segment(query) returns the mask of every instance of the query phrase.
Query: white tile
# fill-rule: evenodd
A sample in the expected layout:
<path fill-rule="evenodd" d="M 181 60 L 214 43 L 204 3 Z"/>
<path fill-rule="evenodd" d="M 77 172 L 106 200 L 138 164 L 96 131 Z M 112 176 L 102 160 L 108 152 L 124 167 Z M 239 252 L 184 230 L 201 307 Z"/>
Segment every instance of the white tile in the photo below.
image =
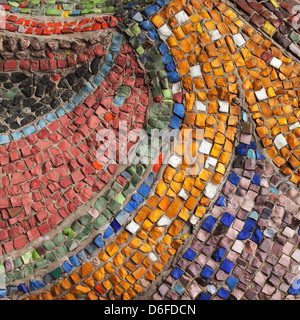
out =
<path fill-rule="evenodd" d="M 185 200 L 187 200 L 188 196 L 188 195 L 183 188 L 182 188 L 178 194 L 178 196 L 179 196 Z"/>
<path fill-rule="evenodd" d="M 179 92 L 182 92 L 182 88 L 180 82 L 176 82 L 178 83 L 174 83 L 172 86 L 172 93 L 175 94 Z"/>
<path fill-rule="evenodd" d="M 131 222 L 126 226 L 126 230 L 130 232 L 132 234 L 136 233 L 136 231 L 141 227 L 138 224 L 133 221 Z"/>
<path fill-rule="evenodd" d="M 255 94 L 258 100 L 260 101 L 264 100 L 268 98 L 265 88 L 260 89 L 262 90 L 256 91 L 255 90 Z"/>
<path fill-rule="evenodd" d="M 176 15 L 175 13 L 175 17 L 177 20 L 179 25 L 181 25 L 190 20 L 189 19 L 189 18 L 185 11 L 182 11 L 178 12 Z"/>
<path fill-rule="evenodd" d="M 207 108 L 202 102 L 198 101 L 196 101 L 196 110 L 201 111 L 206 111 L 207 109 Z"/>
<path fill-rule="evenodd" d="M 279 59 L 275 57 L 273 57 L 270 62 L 270 65 L 274 67 L 275 68 L 279 69 L 281 67 L 282 61 Z"/>
<path fill-rule="evenodd" d="M 167 226 L 171 224 L 172 220 L 169 218 L 165 216 L 164 216 L 157 222 L 157 226 Z"/>
<path fill-rule="evenodd" d="M 151 252 L 148 257 L 149 257 L 150 260 L 154 262 L 158 259 L 155 254 Z"/>
<path fill-rule="evenodd" d="M 171 36 L 172 36 L 172 33 L 168 26 L 165 23 L 163 26 L 158 29 L 157 28 L 158 33 L 162 36 L 162 38 L 166 39 Z"/>
<path fill-rule="evenodd" d="M 209 155 L 210 151 L 212 147 L 212 143 L 211 143 L 208 141 L 204 139 L 201 144 L 200 149 L 199 147 L 199 152 Z"/>
<path fill-rule="evenodd" d="M 244 45 L 246 42 L 242 35 L 240 34 L 236 34 L 232 36 L 234 37 L 233 38 L 235 45 L 240 46 Z"/>
<path fill-rule="evenodd" d="M 219 111 L 221 112 L 228 113 L 229 111 L 229 103 L 226 101 L 219 100 L 218 102 L 219 106 Z"/>
<path fill-rule="evenodd" d="M 217 159 L 212 157 L 208 156 L 205 162 L 205 168 L 209 168 L 209 166 L 215 167 L 217 163 Z"/>
<path fill-rule="evenodd" d="M 201 77 L 202 75 L 200 65 L 195 65 L 197 66 L 190 67 L 190 72 L 192 77 L 196 78 L 197 77 Z"/>
<path fill-rule="evenodd" d="M 279 134 L 275 137 L 274 142 L 274 143 L 278 150 L 279 149 L 280 149 L 287 145 L 287 142 L 285 138 L 282 134 Z"/>
<path fill-rule="evenodd" d="M 209 31 L 209 34 L 212 41 L 215 41 L 221 38 L 221 34 L 220 34 L 219 30 L 216 29 L 214 30 Z"/>
<path fill-rule="evenodd" d="M 170 157 L 168 163 L 174 168 L 175 168 L 180 164 L 182 163 L 182 159 L 181 158 L 174 155 Z"/>
<path fill-rule="evenodd" d="M 214 184 L 210 183 L 208 183 L 205 188 L 204 191 L 204 195 L 210 199 L 213 199 L 217 192 L 217 190 L 218 186 Z"/>

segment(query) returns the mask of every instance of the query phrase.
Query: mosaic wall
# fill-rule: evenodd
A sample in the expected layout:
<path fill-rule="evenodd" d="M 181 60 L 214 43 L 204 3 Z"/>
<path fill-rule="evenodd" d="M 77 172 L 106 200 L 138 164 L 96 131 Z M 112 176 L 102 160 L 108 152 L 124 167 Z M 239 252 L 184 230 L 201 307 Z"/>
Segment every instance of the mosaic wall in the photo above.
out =
<path fill-rule="evenodd" d="M 294 1 L 268 0 L 170 0 L 47 0 L 15 1 L 1 0 L 0 23 L 0 151 L 0 297 L 4 300 L 119 300 L 141 299 L 164 300 L 295 300 L 300 293 L 299 267 L 300 185 L 300 45 L 299 34 L 300 4 Z"/>

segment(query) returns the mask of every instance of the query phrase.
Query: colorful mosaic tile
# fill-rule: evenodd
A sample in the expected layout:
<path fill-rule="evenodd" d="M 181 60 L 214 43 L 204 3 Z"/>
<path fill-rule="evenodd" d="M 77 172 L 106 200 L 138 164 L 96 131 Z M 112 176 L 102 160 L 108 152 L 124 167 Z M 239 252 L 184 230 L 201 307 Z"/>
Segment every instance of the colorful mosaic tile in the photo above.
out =
<path fill-rule="evenodd" d="M 300 259 L 299 242 L 300 175 L 299 130 L 299 54 L 296 4 L 289 1 L 252 1 L 186 0 L 133 2 L 125 1 L 29 1 L 25 3 L 3 0 L 0 18 L 1 37 L 0 44 L 0 213 L 0 273 L 5 280 L 0 289 L 0 298 L 19 300 L 127 300 L 135 299 L 172 300 L 294 300 L 300 294 L 297 272 Z"/>

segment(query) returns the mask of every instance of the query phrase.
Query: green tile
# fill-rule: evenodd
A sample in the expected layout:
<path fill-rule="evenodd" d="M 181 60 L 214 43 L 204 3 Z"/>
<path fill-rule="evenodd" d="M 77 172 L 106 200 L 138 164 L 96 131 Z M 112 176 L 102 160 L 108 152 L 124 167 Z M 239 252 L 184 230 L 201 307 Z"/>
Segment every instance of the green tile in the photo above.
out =
<path fill-rule="evenodd" d="M 61 245 L 63 246 L 57 248 L 55 251 L 55 255 L 59 258 L 61 258 L 65 256 L 68 252 L 68 248 L 64 245 Z"/>
<path fill-rule="evenodd" d="M 24 266 L 22 270 L 23 270 L 24 276 L 25 277 L 26 277 L 32 274 L 34 270 L 33 269 L 30 265 L 26 265 L 28 266 Z"/>
<path fill-rule="evenodd" d="M 53 238 L 53 242 L 57 248 L 59 246 L 65 241 L 65 239 L 64 235 L 60 234 L 59 234 Z"/>
<path fill-rule="evenodd" d="M 50 251 L 54 249 L 55 247 L 54 243 L 50 240 L 48 240 L 44 242 L 43 245 L 46 250 Z"/>

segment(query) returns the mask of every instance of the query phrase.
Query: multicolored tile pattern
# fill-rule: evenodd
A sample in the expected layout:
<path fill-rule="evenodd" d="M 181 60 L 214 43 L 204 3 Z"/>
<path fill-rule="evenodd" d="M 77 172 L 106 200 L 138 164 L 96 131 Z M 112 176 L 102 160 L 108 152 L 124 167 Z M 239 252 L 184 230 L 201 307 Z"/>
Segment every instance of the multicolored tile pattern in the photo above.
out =
<path fill-rule="evenodd" d="M 298 270 L 300 258 L 299 243 L 300 174 L 299 169 L 299 92 L 298 31 L 292 22 L 298 18 L 292 9 L 294 3 L 267 1 L 262 4 L 253 1 L 183 0 L 159 0 L 142 3 L 113 1 L 17 2 L 3 1 L 2 34 L 0 89 L 0 153 L 1 177 L 0 220 L 1 272 L 4 283 L 0 285 L 0 296 L 5 299 L 46 300 L 106 300 L 144 298 L 156 300 L 298 299 L 299 289 Z M 171 136 L 170 144 L 154 135 L 164 130 Z M 135 148 L 135 156 L 129 163 L 124 161 Z M 96 136 L 100 129 L 104 137 Z"/>

